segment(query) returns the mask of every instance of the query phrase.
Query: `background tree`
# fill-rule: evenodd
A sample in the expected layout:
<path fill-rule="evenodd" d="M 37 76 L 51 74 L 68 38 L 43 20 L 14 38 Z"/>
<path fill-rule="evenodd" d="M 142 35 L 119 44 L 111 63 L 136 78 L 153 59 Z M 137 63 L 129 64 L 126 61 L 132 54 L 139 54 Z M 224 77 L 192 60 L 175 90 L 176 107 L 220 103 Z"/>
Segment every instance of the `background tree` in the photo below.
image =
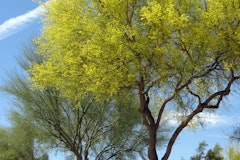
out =
<path fill-rule="evenodd" d="M 146 0 L 113 0 L 109 1 L 103 0 L 70 0 L 66 2 L 55 0 L 45 4 L 46 8 L 46 16 L 42 33 L 38 40 L 38 50 L 45 58 L 44 63 L 33 65 L 31 71 L 32 76 L 31 80 L 36 88 L 46 88 L 54 86 L 64 97 L 77 100 L 83 93 L 91 92 L 100 100 L 115 96 L 119 94 L 130 94 L 134 93 L 139 95 L 139 108 L 144 124 L 148 130 L 149 140 L 148 155 L 149 159 L 154 160 L 158 159 L 156 150 L 157 132 L 162 123 L 163 115 L 171 110 L 176 110 L 184 115 L 169 140 L 165 153 L 161 159 L 167 160 L 171 152 L 172 147 L 176 139 L 181 132 L 196 115 L 206 109 L 218 109 L 225 96 L 229 95 L 233 85 L 240 78 L 239 69 L 239 60 L 240 56 L 239 49 L 240 36 L 239 18 L 239 4 L 237 0 L 199 0 L 195 1 L 157 0 L 150 1 Z M 158 114 L 153 114 L 151 105 L 152 95 L 159 96 Z"/>
<path fill-rule="evenodd" d="M 226 157 L 230 160 L 239 160 L 240 158 L 240 149 L 239 145 L 235 145 L 231 144 L 228 149 L 227 152 L 227 156 L 229 157 Z"/>
<path fill-rule="evenodd" d="M 24 74 L 14 73 L 10 74 L 6 85 L 2 86 L 2 89 L 9 94 L 15 97 L 15 104 L 20 112 L 18 116 L 22 116 L 27 122 L 31 123 L 33 128 L 37 129 L 42 134 L 40 142 L 51 148 L 61 148 L 67 151 L 71 151 L 76 156 L 78 160 L 93 158 L 100 160 L 113 159 L 132 159 L 136 156 L 144 159 L 145 155 L 144 149 L 147 141 L 146 131 L 139 123 L 140 118 L 139 114 L 135 111 L 137 105 L 136 98 L 123 95 L 119 96 L 118 99 L 100 102 L 96 101 L 93 95 L 89 93 L 73 101 L 63 98 L 57 90 L 52 87 L 44 89 L 36 89 L 32 90 L 29 82 L 27 81 L 28 71 L 32 63 L 42 63 L 44 60 L 42 56 L 38 54 L 34 44 L 25 46 L 23 56 L 19 59 L 19 63 L 23 70 Z M 165 136 L 159 131 L 159 141 L 165 141 Z M 25 136 L 33 134 L 29 133 Z"/>
<path fill-rule="evenodd" d="M 205 157 L 205 160 L 224 160 L 224 158 L 222 154 L 223 149 L 217 144 L 216 144 L 213 149 L 208 150 L 208 151 Z"/>
<path fill-rule="evenodd" d="M 18 112 L 12 111 L 10 114 L 10 118 L 11 126 L 9 127 L 1 127 L 0 130 L 0 159 L 7 160 L 27 160 L 25 159 L 32 160 L 48 160 L 48 156 L 46 152 L 47 150 L 43 148 L 37 144 L 37 139 L 39 136 L 35 127 L 32 123 L 32 122 L 18 114 Z"/>
<path fill-rule="evenodd" d="M 196 155 L 192 156 L 191 159 L 192 160 L 201 160 L 205 157 L 205 153 L 206 147 L 209 145 L 204 141 L 202 141 L 199 145 L 197 149 L 196 150 Z"/>
<path fill-rule="evenodd" d="M 189 159 L 194 160 L 223 160 L 224 158 L 222 154 L 223 149 L 222 149 L 220 145 L 216 144 L 213 149 L 210 149 L 206 152 L 208 153 L 205 153 L 206 147 L 209 145 L 204 141 L 202 141 L 199 145 L 197 149 L 196 150 L 197 154 L 193 156 Z"/>

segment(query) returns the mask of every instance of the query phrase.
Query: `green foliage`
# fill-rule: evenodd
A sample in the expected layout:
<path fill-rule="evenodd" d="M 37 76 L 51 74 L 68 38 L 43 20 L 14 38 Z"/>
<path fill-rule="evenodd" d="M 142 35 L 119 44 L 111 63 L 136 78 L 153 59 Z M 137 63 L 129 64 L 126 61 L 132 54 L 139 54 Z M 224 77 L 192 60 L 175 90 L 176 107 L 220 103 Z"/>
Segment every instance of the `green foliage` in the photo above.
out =
<path fill-rule="evenodd" d="M 84 157 L 85 160 L 93 156 L 97 159 L 107 159 L 110 157 L 114 157 L 118 159 L 125 159 L 128 157 L 134 157 L 137 155 L 145 156 L 144 149 L 148 140 L 146 129 L 143 128 L 140 123 L 140 115 L 136 112 L 138 104 L 134 95 L 124 94 L 120 95 L 114 100 L 98 102 L 91 93 L 87 93 L 76 100 L 70 100 L 63 97 L 60 94 L 53 86 L 45 89 L 39 89 L 31 90 L 31 86 L 26 77 L 29 76 L 27 72 L 32 63 L 37 63 L 41 64 L 44 60 L 41 55 L 36 52 L 34 43 L 30 45 L 24 48 L 24 53 L 19 62 L 23 70 L 24 74 L 14 73 L 10 74 L 8 80 L 4 86 L 2 86 L 2 90 L 11 95 L 15 98 L 14 105 L 18 108 L 18 112 L 14 112 L 11 117 L 12 117 L 14 124 L 19 125 L 20 121 L 21 123 L 20 129 L 30 132 L 31 130 L 26 128 L 31 126 L 38 135 L 37 137 L 32 133 L 26 133 L 21 140 L 20 144 L 26 144 L 27 139 L 24 139 L 24 137 L 34 140 L 48 148 L 59 148 L 66 151 L 70 151 L 77 157 Z M 165 136 L 159 131 L 159 138 L 163 143 L 165 140 Z M 27 122 L 26 127 L 23 126 L 24 122 Z M 32 137 L 27 135 L 32 135 Z"/>
<path fill-rule="evenodd" d="M 221 151 L 222 153 L 222 148 L 217 144 L 216 144 L 213 149 L 208 150 L 208 151 L 205 157 L 205 160 L 224 160 L 224 156 L 223 158 Z"/>
<path fill-rule="evenodd" d="M 70 0 L 66 2 L 59 0 L 54 0 L 45 4 L 46 10 L 46 16 L 43 20 L 44 26 L 41 34 L 36 40 L 38 52 L 45 58 L 43 63 L 33 63 L 29 71 L 31 75 L 29 78 L 34 89 L 46 89 L 54 87 L 62 97 L 75 101 L 87 93 L 92 93 L 98 101 L 107 101 L 120 95 L 125 94 L 130 96 L 139 93 L 140 107 L 144 123 L 153 134 L 158 128 L 166 108 L 171 104 L 171 108 L 185 115 L 179 118 L 182 122 L 176 129 L 169 142 L 166 154 L 163 159 L 167 159 L 171 151 L 171 147 L 179 134 L 189 123 L 193 117 L 207 108 L 211 109 L 218 108 L 225 96 L 229 95 L 231 86 L 240 78 L 239 62 L 240 58 L 239 46 L 240 42 L 240 6 L 238 0 L 150 0 Z M 156 93 L 161 97 L 156 118 L 152 113 L 152 107 L 147 98 L 151 93 Z"/>
<path fill-rule="evenodd" d="M 46 60 L 43 64 L 34 64 L 31 70 L 33 77 L 30 79 L 35 83 L 35 87 L 41 87 L 54 86 L 60 90 L 64 90 L 63 94 L 69 98 L 76 98 L 87 91 L 95 92 L 98 97 L 105 98 L 123 91 L 127 89 L 135 89 L 141 77 L 144 77 L 145 85 L 159 87 L 160 92 L 169 91 L 178 83 L 183 84 L 192 77 L 199 77 L 199 79 L 193 81 L 194 91 L 200 95 L 207 95 L 211 90 L 222 86 L 225 81 L 225 75 L 232 69 L 239 71 L 239 66 L 237 63 L 239 59 L 238 43 L 240 39 L 239 34 L 240 29 L 238 22 L 240 17 L 239 12 L 239 5 L 236 0 L 214 0 L 194 1 L 156 0 L 152 1 L 140 0 L 129 0 L 125 1 L 114 0 L 110 1 L 80 0 L 71 0 L 67 2 L 56 0 L 46 4 L 47 11 L 42 34 L 37 40 L 39 50 Z M 200 78 L 202 74 L 208 70 L 211 66 L 217 68 L 216 72 L 210 75 Z M 218 78 L 220 82 L 216 84 Z"/>
<path fill-rule="evenodd" d="M 229 157 L 226 157 L 230 160 L 239 160 L 240 158 L 240 149 L 239 145 L 235 145 L 231 144 L 228 149 L 227 152 L 227 156 Z"/>
<path fill-rule="evenodd" d="M 202 141 L 199 145 L 197 149 L 196 150 L 197 154 L 196 152 L 196 155 L 192 156 L 191 159 L 192 160 L 202 160 L 204 158 L 205 154 L 206 147 L 209 145 L 204 141 Z"/>
<path fill-rule="evenodd" d="M 191 157 L 191 160 L 224 160 L 224 158 L 222 154 L 222 150 L 224 150 L 217 144 L 215 145 L 213 149 L 210 149 L 206 152 L 208 153 L 205 153 L 206 147 L 209 145 L 204 141 L 202 141 L 199 145 L 197 149 L 195 150 L 197 151 L 196 155 Z"/>
<path fill-rule="evenodd" d="M 45 159 L 43 160 L 48 160 L 48 155 L 43 151 L 45 150 L 40 150 L 38 145 L 36 139 L 38 135 L 36 128 L 32 123 L 27 117 L 22 117 L 18 112 L 12 111 L 10 114 L 10 118 L 11 126 L 9 127 L 1 127 L 0 130 L 0 159 L 13 160 L 23 160 L 27 159 L 32 160 L 36 160 L 41 159 L 45 157 Z M 38 153 L 38 155 L 35 154 Z"/>

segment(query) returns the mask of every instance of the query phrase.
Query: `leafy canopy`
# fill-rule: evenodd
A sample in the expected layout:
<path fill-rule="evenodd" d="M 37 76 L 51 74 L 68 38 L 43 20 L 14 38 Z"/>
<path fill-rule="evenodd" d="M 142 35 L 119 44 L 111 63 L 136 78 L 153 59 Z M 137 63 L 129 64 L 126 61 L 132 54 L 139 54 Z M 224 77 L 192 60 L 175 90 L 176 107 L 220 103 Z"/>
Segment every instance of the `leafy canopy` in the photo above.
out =
<path fill-rule="evenodd" d="M 74 156 L 80 159 L 109 159 L 110 157 L 120 159 L 126 159 L 126 157 L 134 157 L 138 155 L 145 156 L 144 149 L 147 143 L 146 130 L 140 126 L 140 115 L 135 110 L 137 105 L 135 96 L 128 97 L 124 94 L 113 101 L 107 102 L 97 102 L 92 94 L 88 93 L 76 101 L 71 101 L 60 96 L 59 92 L 53 87 L 42 89 L 31 90 L 31 86 L 27 79 L 29 66 L 34 62 L 40 64 L 43 60 L 41 55 L 36 52 L 36 46 L 32 43 L 29 45 L 24 46 L 23 55 L 18 59 L 19 65 L 18 69 L 21 69 L 21 74 L 17 72 L 12 72 L 3 86 L 0 86 L 0 90 L 14 97 L 13 104 L 18 110 L 11 113 L 11 122 L 14 127 L 11 132 L 0 127 L 0 159 L 7 156 L 13 159 L 19 156 L 20 152 L 23 153 L 26 159 L 29 150 L 35 153 L 40 145 L 47 149 L 55 149 L 70 153 Z M 165 142 L 165 137 L 162 132 L 159 135 L 161 142 Z"/>
<path fill-rule="evenodd" d="M 211 89 L 220 88 L 227 77 L 225 75 L 233 70 L 239 75 L 239 66 L 238 64 L 240 56 L 239 48 L 240 42 L 240 29 L 239 25 L 240 13 L 240 4 L 238 0 L 198 0 L 194 1 L 184 0 L 110 0 L 71 0 L 65 1 L 59 0 L 55 0 L 45 4 L 47 9 L 46 16 L 43 21 L 44 27 L 41 36 L 36 40 L 39 46 L 38 50 L 45 57 L 45 62 L 41 64 L 34 64 L 31 70 L 32 76 L 31 81 L 34 82 L 36 87 L 40 87 L 55 86 L 58 90 L 63 90 L 64 96 L 71 98 L 76 98 L 88 91 L 96 93 L 99 97 L 104 98 L 114 95 L 124 90 L 136 89 L 139 82 L 143 77 L 146 91 L 153 87 L 157 87 L 160 93 L 172 91 L 179 86 L 186 83 L 190 79 L 196 94 L 205 96 Z M 215 70 L 211 77 L 206 74 Z"/>

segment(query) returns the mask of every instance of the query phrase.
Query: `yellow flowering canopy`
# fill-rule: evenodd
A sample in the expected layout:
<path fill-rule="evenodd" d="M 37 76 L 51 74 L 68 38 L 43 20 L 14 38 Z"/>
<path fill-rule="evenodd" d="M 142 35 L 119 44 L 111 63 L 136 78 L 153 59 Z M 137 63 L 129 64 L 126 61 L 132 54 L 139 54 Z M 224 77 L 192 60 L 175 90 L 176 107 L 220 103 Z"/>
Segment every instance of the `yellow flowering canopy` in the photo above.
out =
<path fill-rule="evenodd" d="M 34 82 L 35 87 L 43 87 L 54 86 L 60 90 L 63 90 L 64 95 L 70 98 L 75 98 L 88 91 L 93 92 L 102 97 L 106 97 L 111 96 L 125 90 L 136 89 L 141 78 L 144 78 L 145 90 L 156 87 L 161 91 L 166 91 L 170 90 L 178 85 L 183 84 L 192 77 L 199 78 L 193 81 L 195 92 L 201 93 L 203 89 L 210 89 L 210 86 L 216 83 L 217 78 L 219 82 L 219 88 L 226 77 L 226 73 L 234 70 L 235 74 L 239 74 L 240 46 L 240 0 L 66 0 L 53 0 L 44 4 L 46 8 L 46 16 L 43 20 L 44 25 L 41 36 L 35 41 L 38 45 L 38 51 L 45 59 L 44 63 L 40 64 L 33 64 L 30 72 L 32 76 L 30 81 Z M 208 71 L 213 73 L 207 76 Z"/>

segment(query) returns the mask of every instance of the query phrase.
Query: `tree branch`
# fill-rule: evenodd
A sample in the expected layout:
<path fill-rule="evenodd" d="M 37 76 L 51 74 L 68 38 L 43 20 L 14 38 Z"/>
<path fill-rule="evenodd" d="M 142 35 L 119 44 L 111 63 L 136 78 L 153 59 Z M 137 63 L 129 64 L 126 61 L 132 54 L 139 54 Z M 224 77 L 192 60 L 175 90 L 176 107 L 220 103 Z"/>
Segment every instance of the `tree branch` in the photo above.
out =
<path fill-rule="evenodd" d="M 188 85 L 187 87 L 187 91 L 192 95 L 197 98 L 199 103 L 201 103 L 201 97 L 197 94 L 195 93 L 191 90 L 190 89 Z"/>
<path fill-rule="evenodd" d="M 212 109 L 214 108 L 218 108 L 220 103 L 221 102 L 223 97 L 228 95 L 230 93 L 230 89 L 232 85 L 234 82 L 235 81 L 240 78 L 240 77 L 235 77 L 233 71 L 231 71 L 231 78 L 227 84 L 226 88 L 224 90 L 216 92 L 209 96 L 210 97 L 206 99 L 205 102 L 201 103 L 199 95 L 197 95 L 193 93 L 193 95 L 197 96 L 199 100 L 199 103 L 196 109 L 189 114 L 186 118 L 176 129 L 171 137 L 167 146 L 166 152 L 162 158 L 162 160 L 167 160 L 171 152 L 172 148 L 173 145 L 176 139 L 180 133 L 188 124 L 193 118 L 195 116 L 201 112 L 202 112 L 204 108 L 208 108 Z M 209 104 L 214 98 L 218 97 L 217 103 L 215 105 L 211 105 Z"/>
<path fill-rule="evenodd" d="M 195 115 L 196 115 L 201 112 L 202 112 L 203 108 L 201 105 L 198 105 L 198 106 L 192 113 L 188 115 L 186 119 L 183 121 L 182 122 L 177 128 L 174 132 L 170 139 L 168 144 L 167 147 L 166 151 L 163 157 L 162 156 L 162 160 L 167 160 L 171 152 L 172 148 L 173 145 L 180 132 L 185 128 Z"/>
<path fill-rule="evenodd" d="M 144 92 L 144 80 L 142 76 L 141 79 L 138 85 L 139 89 L 139 93 L 140 105 L 139 112 L 142 113 L 143 121 L 143 122 L 149 129 L 150 125 L 155 125 L 155 121 L 151 113 L 151 112 L 148 107 L 149 100 L 147 100 L 148 98 L 147 93 Z"/>
<path fill-rule="evenodd" d="M 174 100 L 174 98 L 176 94 L 173 94 L 173 95 L 169 97 L 166 99 L 165 100 L 162 105 L 159 111 L 158 116 L 156 123 L 156 125 L 158 128 L 162 117 L 162 115 L 163 113 L 167 103 L 171 101 L 173 98 Z"/>

